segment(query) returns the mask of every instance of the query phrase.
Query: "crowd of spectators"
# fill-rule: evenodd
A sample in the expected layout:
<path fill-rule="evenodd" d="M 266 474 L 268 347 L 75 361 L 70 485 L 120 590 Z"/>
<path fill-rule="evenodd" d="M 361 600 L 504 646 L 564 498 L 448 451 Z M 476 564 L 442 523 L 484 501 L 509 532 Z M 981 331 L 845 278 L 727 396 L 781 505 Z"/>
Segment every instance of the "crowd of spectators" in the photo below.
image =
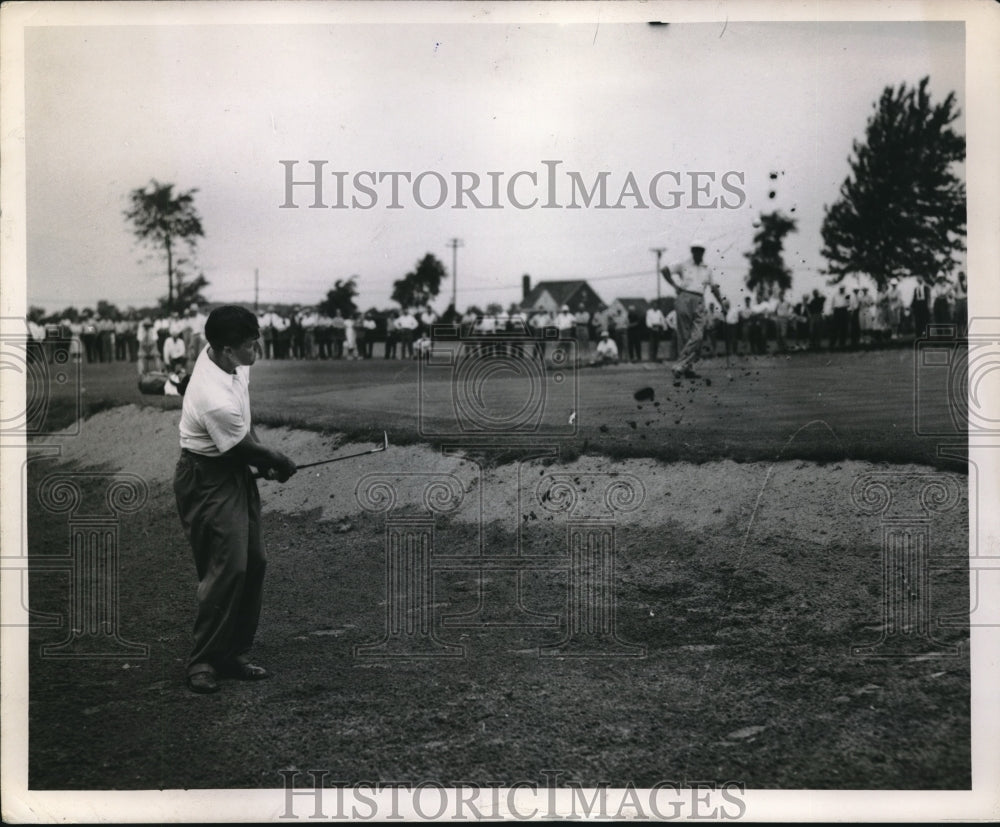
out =
<path fill-rule="evenodd" d="M 130 362 L 136 364 L 140 374 L 155 370 L 190 367 L 205 343 L 204 326 L 207 315 L 195 303 L 185 311 L 140 318 L 134 313 L 103 317 L 87 308 L 77 316 L 43 321 L 27 320 L 30 351 L 49 362 L 71 360 L 90 363 Z"/>
<path fill-rule="evenodd" d="M 429 307 L 329 315 L 314 307 L 268 308 L 259 314 L 263 359 L 365 360 L 377 357 L 387 359 L 411 359 L 429 355 L 432 339 L 443 335 L 474 344 L 487 356 L 530 347 L 544 360 L 574 343 L 578 364 L 602 364 L 676 359 L 682 344 L 670 301 L 653 301 L 644 309 L 618 303 L 594 313 L 581 306 L 526 312 L 514 304 L 506 311 L 484 313 L 473 307 L 458 315 L 449 308 L 442 317 Z M 953 282 L 919 282 L 905 298 L 895 278 L 880 289 L 839 285 L 829 297 L 817 290 L 794 297 L 787 291 L 760 289 L 735 301 L 722 296 L 721 304 L 708 290 L 704 297 L 712 318 L 705 339 L 706 355 L 734 356 L 810 350 L 844 350 L 875 347 L 924 335 L 929 324 L 950 324 L 964 336 L 967 313 L 967 287 L 964 272 Z M 90 363 L 125 361 L 135 363 L 140 375 L 159 370 L 190 370 L 205 343 L 204 326 L 208 313 L 195 303 L 185 311 L 138 318 L 133 314 L 106 319 L 87 309 L 76 319 L 28 321 L 29 337 L 41 359 L 67 358 Z"/>
<path fill-rule="evenodd" d="M 881 289 L 840 285 L 829 298 L 817 289 L 793 299 L 789 291 L 763 288 L 741 297 L 741 301 L 719 300 L 707 289 L 704 298 L 711 316 L 704 345 L 708 356 L 766 355 L 771 353 L 816 350 L 848 350 L 879 347 L 923 336 L 929 324 L 952 325 L 956 335 L 964 336 L 968 309 L 966 275 L 961 272 L 956 281 L 931 284 L 920 280 L 909 296 L 904 296 L 895 278 Z M 464 338 L 496 338 L 497 344 L 486 349 L 488 353 L 505 348 L 503 336 L 529 335 L 537 352 L 545 359 L 547 349 L 565 348 L 565 342 L 574 340 L 578 363 L 599 365 L 626 362 L 676 360 L 683 346 L 675 312 L 668 301 L 652 301 L 644 311 L 636 306 L 616 304 L 592 314 L 582 305 L 574 309 L 565 304 L 555 314 L 541 309 L 527 314 L 515 307 L 494 315 L 468 313 L 460 319 Z"/>

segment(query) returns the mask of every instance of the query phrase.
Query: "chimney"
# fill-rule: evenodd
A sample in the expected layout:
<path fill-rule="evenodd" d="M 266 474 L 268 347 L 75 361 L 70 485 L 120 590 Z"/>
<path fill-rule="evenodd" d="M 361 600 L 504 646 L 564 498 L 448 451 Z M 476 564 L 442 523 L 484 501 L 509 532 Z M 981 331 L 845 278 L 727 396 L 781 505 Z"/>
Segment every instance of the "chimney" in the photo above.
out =
<path fill-rule="evenodd" d="M 530 275 L 526 274 L 522 276 L 522 300 L 526 301 L 530 292 L 531 288 L 531 282 Z"/>

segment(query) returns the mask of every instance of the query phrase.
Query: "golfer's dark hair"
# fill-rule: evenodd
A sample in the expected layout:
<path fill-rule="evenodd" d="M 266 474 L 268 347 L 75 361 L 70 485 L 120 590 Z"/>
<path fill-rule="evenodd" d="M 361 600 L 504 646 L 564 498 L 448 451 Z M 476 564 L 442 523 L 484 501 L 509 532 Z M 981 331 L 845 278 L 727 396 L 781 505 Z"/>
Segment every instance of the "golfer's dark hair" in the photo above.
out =
<path fill-rule="evenodd" d="M 259 325 L 256 315 L 241 306 L 226 305 L 217 308 L 211 312 L 205 324 L 205 336 L 211 346 L 217 350 L 227 346 L 235 347 L 259 334 Z"/>

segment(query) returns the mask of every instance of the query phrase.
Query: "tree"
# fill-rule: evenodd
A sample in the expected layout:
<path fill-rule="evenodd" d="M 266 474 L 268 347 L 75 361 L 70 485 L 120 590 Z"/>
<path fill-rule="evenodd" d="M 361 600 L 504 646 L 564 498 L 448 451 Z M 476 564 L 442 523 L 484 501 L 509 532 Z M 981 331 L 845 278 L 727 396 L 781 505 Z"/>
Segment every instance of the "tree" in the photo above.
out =
<path fill-rule="evenodd" d="M 840 199 L 826 209 L 822 230 L 823 250 L 831 285 L 840 281 L 850 273 L 866 273 L 881 286 L 893 277 L 916 276 L 935 278 L 952 271 L 957 262 L 955 255 L 965 249 L 966 211 L 964 183 L 953 173 L 952 166 L 965 160 L 965 138 L 949 127 L 959 115 L 954 92 L 949 94 L 941 104 L 932 104 L 927 89 L 929 78 L 924 76 L 916 89 L 902 83 L 897 90 L 886 86 L 867 124 L 865 142 L 853 141 L 853 158 L 848 159 L 852 171 L 840 187 Z"/>
<path fill-rule="evenodd" d="M 433 254 L 427 253 L 418 263 L 415 270 L 410 272 L 403 278 L 394 282 L 391 298 L 402 307 L 409 307 L 427 305 L 433 297 L 437 296 L 440 290 L 440 284 L 446 273 L 444 266 Z"/>
<path fill-rule="evenodd" d="M 116 305 L 103 299 L 97 301 L 96 312 L 101 319 L 110 319 L 115 320 L 120 317 L 120 312 Z"/>
<path fill-rule="evenodd" d="M 753 239 L 755 249 L 743 255 L 750 261 L 750 269 L 746 279 L 746 285 L 754 291 L 760 284 L 769 287 L 777 286 L 781 291 L 791 288 L 792 274 L 783 259 L 783 246 L 785 235 L 796 230 L 796 221 L 777 210 L 760 216 L 758 230 Z"/>
<path fill-rule="evenodd" d="M 161 309 L 170 312 L 172 307 L 182 310 L 189 307 L 193 304 L 203 305 L 207 300 L 203 292 L 210 284 L 202 273 L 190 281 L 184 280 L 181 269 L 175 269 L 176 286 L 174 300 L 171 306 L 169 297 L 160 297 L 159 302 Z"/>
<path fill-rule="evenodd" d="M 133 226 L 133 233 L 140 242 L 163 252 L 166 258 L 168 282 L 167 311 L 175 309 L 174 295 L 175 259 L 178 246 L 182 245 L 193 252 L 199 237 L 204 237 L 201 220 L 194 206 L 195 189 L 173 194 L 174 184 L 161 184 L 153 178 L 147 187 L 133 190 L 129 194 L 130 208 L 124 212 L 125 217 Z"/>
<path fill-rule="evenodd" d="M 346 317 L 354 314 L 358 308 L 353 299 L 358 296 L 357 283 L 358 276 L 354 275 L 345 280 L 336 280 L 333 288 L 327 292 L 326 297 L 318 306 L 319 310 L 326 315 L 332 317 L 339 310 L 342 316 Z"/>

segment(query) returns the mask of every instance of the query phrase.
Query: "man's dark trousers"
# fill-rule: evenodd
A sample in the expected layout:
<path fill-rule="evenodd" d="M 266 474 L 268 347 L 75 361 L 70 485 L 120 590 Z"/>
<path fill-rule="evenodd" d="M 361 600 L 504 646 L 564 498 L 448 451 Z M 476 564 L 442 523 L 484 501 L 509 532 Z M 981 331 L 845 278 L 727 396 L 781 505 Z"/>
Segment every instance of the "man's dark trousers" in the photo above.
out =
<path fill-rule="evenodd" d="M 175 470 L 174 489 L 181 521 L 192 548 L 199 582 L 197 616 L 194 629 L 194 645 L 188 663 L 189 672 L 195 665 L 209 664 L 217 668 L 246 654 L 252 646 L 260 615 L 266 560 L 261 534 L 259 493 L 250 469 L 246 464 L 227 457 L 204 457 L 183 450 Z"/>

